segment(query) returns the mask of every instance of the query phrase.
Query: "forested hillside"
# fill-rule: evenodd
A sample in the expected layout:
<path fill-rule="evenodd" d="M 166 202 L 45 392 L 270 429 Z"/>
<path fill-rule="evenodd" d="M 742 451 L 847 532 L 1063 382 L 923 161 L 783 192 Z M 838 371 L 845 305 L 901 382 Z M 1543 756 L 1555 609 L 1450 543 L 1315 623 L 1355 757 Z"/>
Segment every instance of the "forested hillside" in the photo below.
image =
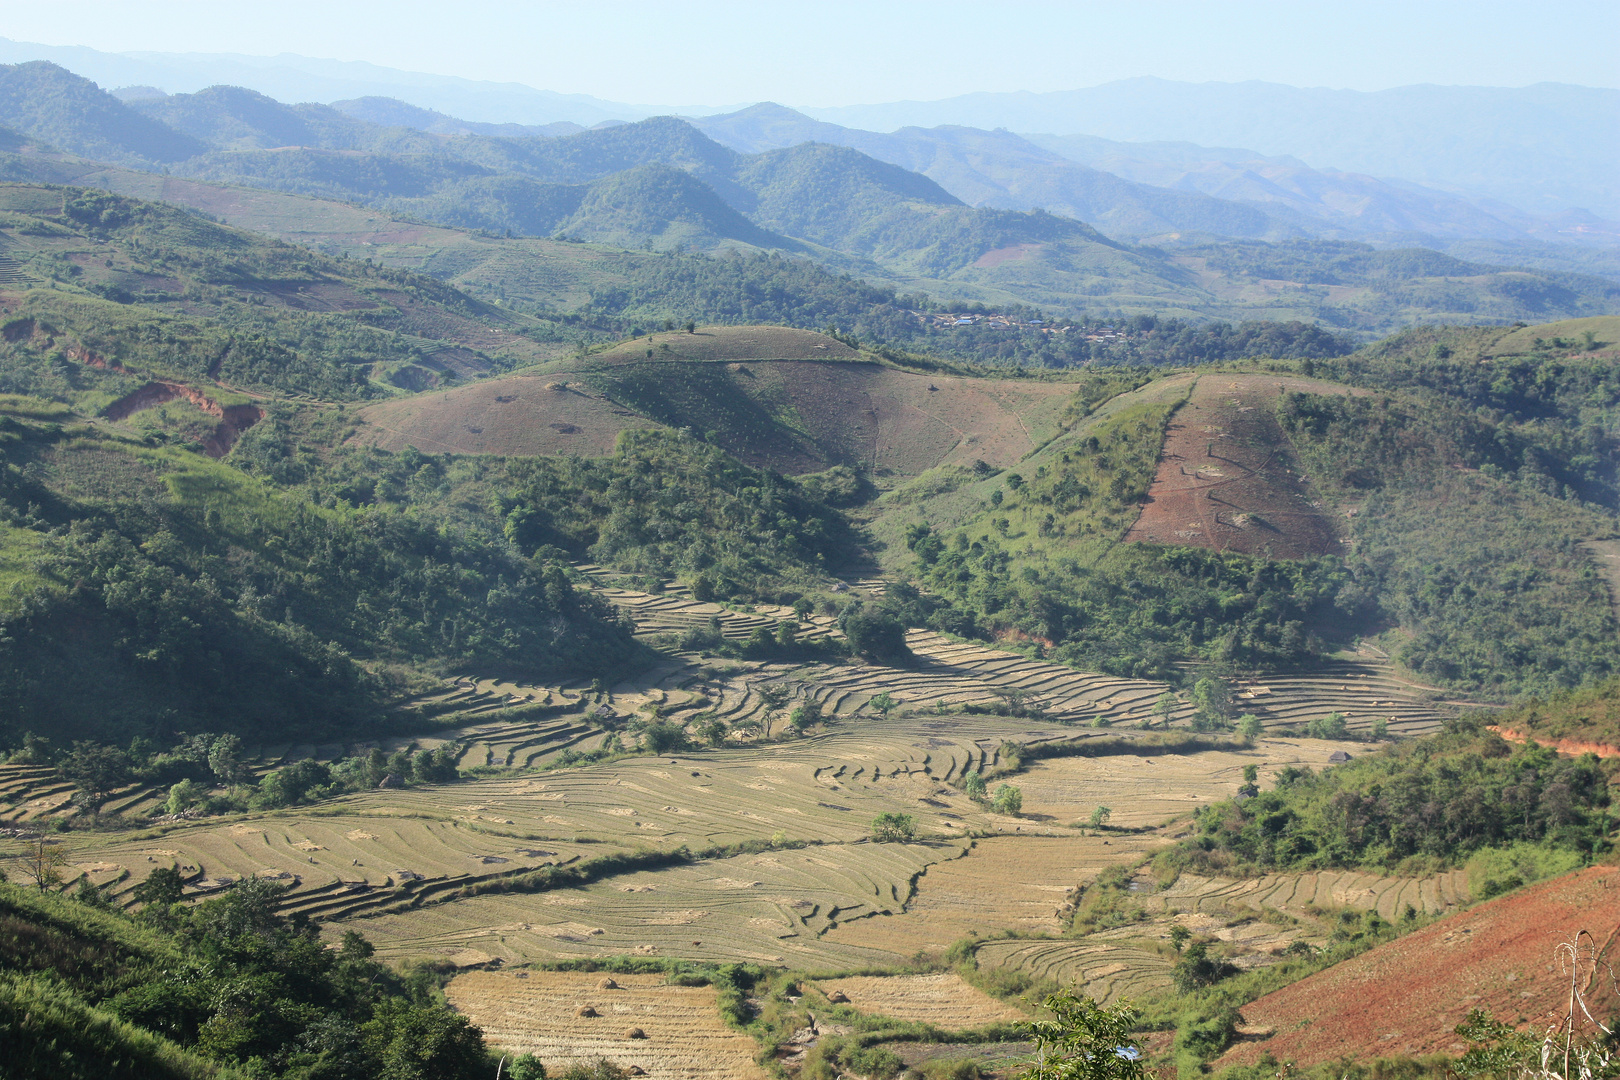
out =
<path fill-rule="evenodd" d="M 285 885 L 248 879 L 222 897 L 196 905 L 181 904 L 181 876 L 168 868 L 143 885 L 141 912 L 133 916 L 115 908 L 92 886 L 68 896 L 0 882 L 0 1032 L 5 1033 L 8 1076 L 81 1080 L 194 1080 L 258 1076 L 388 1076 L 406 1080 L 460 1080 L 491 1074 L 479 1029 L 444 1006 L 432 972 L 422 969 L 405 976 L 371 958 L 373 949 L 359 933 L 350 930 L 338 948 L 326 948 L 314 923 L 276 911 Z"/>

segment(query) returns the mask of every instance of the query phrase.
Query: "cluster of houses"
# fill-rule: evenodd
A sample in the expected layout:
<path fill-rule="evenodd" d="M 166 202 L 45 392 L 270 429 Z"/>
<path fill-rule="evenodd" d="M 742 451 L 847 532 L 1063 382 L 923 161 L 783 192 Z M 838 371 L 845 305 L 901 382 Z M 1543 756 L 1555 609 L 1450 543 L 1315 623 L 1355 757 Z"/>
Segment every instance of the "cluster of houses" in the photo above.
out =
<path fill-rule="evenodd" d="M 1103 341 L 1123 339 L 1127 336 L 1125 330 L 1112 326 L 1088 327 L 1039 319 L 1021 320 L 1002 314 L 970 314 L 939 312 L 925 312 L 912 310 L 908 312 L 924 325 L 939 328 L 952 328 L 978 326 L 1006 330 L 1018 329 L 1053 334 L 1082 333 L 1087 341 Z"/>

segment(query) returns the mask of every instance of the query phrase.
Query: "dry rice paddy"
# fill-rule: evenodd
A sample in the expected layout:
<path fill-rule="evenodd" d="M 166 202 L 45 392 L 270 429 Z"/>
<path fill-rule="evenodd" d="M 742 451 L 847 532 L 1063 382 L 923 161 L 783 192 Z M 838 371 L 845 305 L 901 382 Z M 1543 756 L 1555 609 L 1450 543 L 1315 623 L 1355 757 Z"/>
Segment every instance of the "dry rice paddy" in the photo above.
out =
<path fill-rule="evenodd" d="M 972 934 L 986 935 L 1004 929 L 1026 934 L 1057 934 L 1063 929 L 1061 911 L 1074 887 L 1092 881 L 1105 866 L 1131 861 L 1163 840 L 1156 837 L 1087 837 L 1069 836 L 999 836 L 978 839 L 964 858 L 934 864 L 917 880 L 915 897 L 903 913 L 844 923 L 827 933 L 826 941 L 885 950 L 901 958 L 920 952 L 941 953 L 953 942 Z"/>
<path fill-rule="evenodd" d="M 920 975 L 850 977 L 818 981 L 815 985 L 825 994 L 842 993 L 848 1000 L 849 1006 L 861 1012 L 910 1022 L 931 1024 L 946 1030 L 966 1030 L 1000 1022 L 1020 1022 L 1029 1019 L 1023 1012 L 967 984 L 954 972 Z"/>
<path fill-rule="evenodd" d="M 450 1003 L 483 1030 L 489 1042 L 510 1053 L 534 1053 L 553 1075 L 574 1064 L 605 1058 L 627 1068 L 638 1067 L 655 1080 L 762 1080 L 768 1074 L 754 1061 L 758 1049 L 751 1038 L 724 1025 L 717 1008 L 717 992 L 711 987 L 666 986 L 661 975 L 614 975 L 615 988 L 602 988 L 605 977 L 594 973 L 536 971 L 517 975 L 470 971 L 453 980 L 445 990 Z M 597 1016 L 577 1015 L 587 1005 Z"/>
<path fill-rule="evenodd" d="M 836 941 L 825 936 L 830 928 L 902 910 L 910 896 L 914 878 L 932 863 L 961 857 L 965 841 L 941 841 L 924 844 L 864 843 L 767 852 L 622 874 L 586 886 L 531 894 L 490 894 L 351 922 L 388 956 L 448 955 L 472 949 L 510 963 L 632 955 L 837 969 L 892 963 L 899 959 L 890 951 Z"/>
<path fill-rule="evenodd" d="M 1289 764 L 1323 768 L 1334 751 L 1363 754 L 1365 745 L 1314 740 L 1261 739 L 1252 749 L 1164 755 L 1119 755 L 1055 758 L 1035 762 L 1015 780 L 1023 793 L 1024 815 L 1035 820 L 1068 823 L 1087 820 L 1098 804 L 1111 808 L 1110 825 L 1130 827 L 1151 826 L 1233 794 L 1241 783 L 1244 766 L 1259 765 L 1262 781 Z"/>

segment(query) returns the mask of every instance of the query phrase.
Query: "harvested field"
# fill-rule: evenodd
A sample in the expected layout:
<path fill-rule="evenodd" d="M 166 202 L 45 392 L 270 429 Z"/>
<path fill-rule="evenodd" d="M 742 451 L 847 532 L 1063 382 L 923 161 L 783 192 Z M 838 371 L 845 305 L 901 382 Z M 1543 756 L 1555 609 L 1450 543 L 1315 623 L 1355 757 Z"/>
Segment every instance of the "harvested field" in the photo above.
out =
<path fill-rule="evenodd" d="M 656 975 L 614 975 L 618 989 L 600 989 L 601 975 L 597 973 L 533 971 L 525 977 L 474 971 L 455 978 L 445 989 L 451 1005 L 482 1029 L 488 1042 L 514 1054 L 534 1053 L 553 1076 L 575 1063 L 588 1063 L 603 1057 L 624 1067 L 638 1067 L 655 1080 L 762 1080 L 767 1074 L 754 1060 L 759 1049 L 750 1037 L 726 1026 L 719 1015 L 715 988 L 670 986 Z M 599 1014 L 591 1018 L 575 1015 L 587 1003 Z M 645 1038 L 630 1038 L 626 1032 L 639 1027 Z"/>
<path fill-rule="evenodd" d="M 1614 899 L 1620 873 L 1614 866 L 1597 866 L 1574 872 L 1463 911 L 1255 1001 L 1241 1009 L 1248 1027 L 1273 1034 L 1250 1036 L 1228 1051 L 1215 1066 L 1252 1065 L 1266 1052 L 1307 1066 L 1349 1055 L 1455 1053 L 1465 1049 L 1452 1030 L 1475 1007 L 1511 1024 L 1525 1023 L 1537 1031 L 1565 1015 L 1570 982 L 1554 958 L 1554 946 L 1582 929 L 1592 932 L 1612 963 L 1614 939 L 1620 935 L 1620 905 Z M 1613 1015 L 1620 1001 L 1607 978 L 1596 978 L 1587 992 L 1594 1016 Z"/>
<path fill-rule="evenodd" d="M 1136 998 L 1171 987 L 1171 962 L 1155 951 L 1128 942 L 1100 940 L 1095 937 L 1079 939 L 994 940 L 985 942 L 976 952 L 977 961 L 985 968 L 1005 967 L 1026 972 L 1038 979 L 1050 979 L 1068 987 L 1076 987 L 1105 1004 L 1124 998 Z"/>
<path fill-rule="evenodd" d="M 1306 914 L 1308 908 L 1374 910 L 1390 921 L 1399 920 L 1408 905 L 1421 914 L 1441 914 L 1467 903 L 1470 898 L 1466 871 L 1458 870 L 1427 877 L 1390 877 L 1352 871 L 1322 871 L 1292 874 L 1271 874 L 1258 878 L 1233 881 L 1207 878 L 1184 872 L 1170 888 L 1149 898 L 1167 911 L 1228 914 L 1241 910 L 1269 908 L 1297 916 Z"/>
<path fill-rule="evenodd" d="M 1125 535 L 1126 542 L 1152 542 L 1294 558 L 1342 551 L 1338 526 L 1300 474 L 1291 449 L 1275 417 L 1276 399 L 1286 390 L 1328 394 L 1350 393 L 1342 385 L 1303 379 L 1257 375 L 1203 375 L 1171 422 L 1153 482 L 1138 520 Z"/>
<path fill-rule="evenodd" d="M 924 706 L 992 705 L 1014 690 L 1053 719 L 1119 726 L 1158 721 L 1152 705 L 1168 687 L 1165 683 L 1091 673 L 983 645 L 956 641 L 931 631 L 913 629 L 906 639 L 918 662 L 904 669 L 855 664 L 798 669 L 790 677 L 834 715 L 861 711 L 870 699 L 885 691 L 902 704 Z M 1269 727 L 1300 724 L 1338 710 L 1352 730 L 1364 730 L 1381 717 L 1394 735 L 1415 735 L 1435 730 L 1456 708 L 1434 700 L 1435 692 L 1397 677 L 1389 667 L 1369 660 L 1329 662 L 1309 672 L 1285 673 L 1238 683 L 1237 709 L 1254 713 Z M 675 634 L 718 618 L 723 635 L 736 641 L 793 616 L 789 609 L 760 604 L 751 615 L 691 600 L 677 592 L 654 594 L 604 586 L 603 596 L 635 620 L 641 633 Z M 721 716 L 731 723 L 759 718 L 760 704 L 749 696 L 747 683 L 770 680 L 789 670 L 781 665 L 755 665 L 758 676 L 739 687 L 715 683 L 702 688 L 711 699 L 719 693 Z M 833 619 L 815 616 L 802 625 L 803 638 L 838 634 Z M 688 687 L 696 682 L 688 673 L 673 669 L 656 685 Z M 1171 726 L 1190 725 L 1194 708 L 1183 700 L 1172 715 Z M 627 694 L 642 687 L 625 683 Z"/>
<path fill-rule="evenodd" d="M 861 1012 L 910 1022 L 931 1024 L 947 1030 L 964 1030 L 996 1023 L 1014 1023 L 1028 1020 L 1025 1013 L 969 985 L 953 972 L 922 975 L 890 976 L 861 976 L 818 981 L 815 986 L 828 996 L 840 992 L 847 997 L 849 1006 Z"/>
<path fill-rule="evenodd" d="M 971 933 L 986 937 L 1000 930 L 1013 930 L 1023 934 L 1058 934 L 1063 928 L 1060 912 L 1074 887 L 1090 882 L 1106 866 L 1131 861 L 1164 841 L 1160 837 L 1081 837 L 1071 836 L 1003 836 L 979 838 L 964 858 L 933 864 L 916 882 L 916 894 L 903 913 L 846 923 L 827 933 L 827 941 L 887 950 L 902 957 L 922 951 L 938 953 Z"/>
<path fill-rule="evenodd" d="M 828 845 L 719 859 L 664 869 L 624 873 L 587 886 L 532 894 L 490 894 L 353 922 L 387 957 L 447 955 L 472 948 L 511 963 L 633 955 L 838 969 L 892 963 L 899 959 L 891 952 L 824 940 L 825 931 L 838 924 L 899 910 L 909 896 L 913 879 L 931 863 L 960 857 L 967 843 L 935 841 L 931 843 Z"/>
<path fill-rule="evenodd" d="M 1086 820 L 1098 804 L 1111 807 L 1113 826 L 1146 827 L 1235 794 L 1245 765 L 1259 765 L 1263 782 L 1286 765 L 1302 765 L 1317 769 L 1327 766 L 1329 756 L 1336 751 L 1363 752 L 1362 744 L 1310 740 L 1261 739 L 1251 750 L 1209 751 L 1190 755 L 1071 757 L 1035 761 L 1016 781 L 1022 791 L 1025 818 L 1064 824 Z"/>

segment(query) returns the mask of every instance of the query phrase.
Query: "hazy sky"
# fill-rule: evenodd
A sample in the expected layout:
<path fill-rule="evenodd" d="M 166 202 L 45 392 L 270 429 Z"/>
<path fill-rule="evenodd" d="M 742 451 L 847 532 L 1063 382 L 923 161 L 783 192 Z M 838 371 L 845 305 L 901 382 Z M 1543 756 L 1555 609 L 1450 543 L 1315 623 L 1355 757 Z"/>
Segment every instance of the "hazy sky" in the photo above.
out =
<path fill-rule="evenodd" d="M 1305 0 L 1237 2 L 1170 0 L 987 3 L 950 0 L 653 3 L 625 0 L 510 2 L 495 0 L 273 0 L 76 0 L 69 4 L 0 0 L 0 35 L 16 40 L 124 51 L 292 53 L 532 86 L 634 103 L 716 105 L 772 100 L 806 107 L 935 98 L 979 91 L 1071 89 L 1144 74 L 1191 81 L 1265 80 L 1296 85 L 1373 90 L 1414 83 L 1516 86 L 1548 80 L 1620 88 L 1620 0 Z"/>

